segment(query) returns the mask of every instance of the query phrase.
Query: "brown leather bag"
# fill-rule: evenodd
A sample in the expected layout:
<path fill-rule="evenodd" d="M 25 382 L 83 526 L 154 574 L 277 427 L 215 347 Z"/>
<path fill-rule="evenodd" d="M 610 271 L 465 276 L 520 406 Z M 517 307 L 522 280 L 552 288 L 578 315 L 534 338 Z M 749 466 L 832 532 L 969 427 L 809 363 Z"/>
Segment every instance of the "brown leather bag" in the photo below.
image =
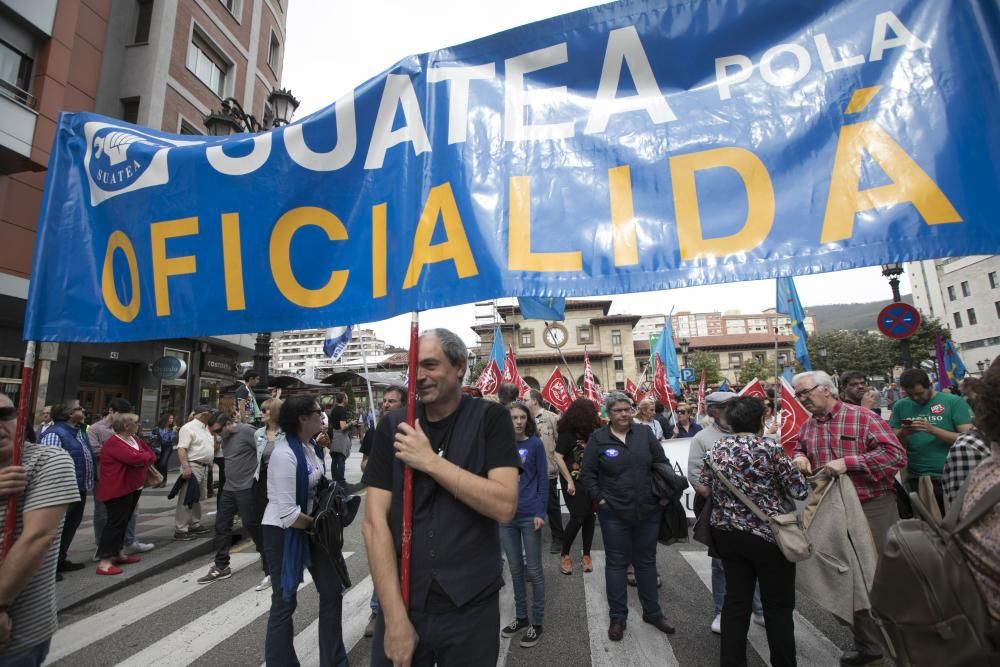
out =
<path fill-rule="evenodd" d="M 146 471 L 146 477 L 144 483 L 144 488 L 153 488 L 159 486 L 164 480 L 163 475 L 151 464 Z"/>

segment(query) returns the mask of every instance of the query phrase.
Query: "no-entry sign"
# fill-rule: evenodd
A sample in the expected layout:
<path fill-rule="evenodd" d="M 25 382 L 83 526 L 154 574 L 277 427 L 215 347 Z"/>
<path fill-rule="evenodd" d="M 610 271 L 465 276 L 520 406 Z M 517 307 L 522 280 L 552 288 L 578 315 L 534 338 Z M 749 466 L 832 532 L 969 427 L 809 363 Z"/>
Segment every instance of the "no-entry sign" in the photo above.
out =
<path fill-rule="evenodd" d="M 885 335 L 891 339 L 900 340 L 910 337 L 918 330 L 921 323 L 921 317 L 919 311 L 914 307 L 905 303 L 894 303 L 887 306 L 880 311 L 877 320 L 878 329 Z"/>

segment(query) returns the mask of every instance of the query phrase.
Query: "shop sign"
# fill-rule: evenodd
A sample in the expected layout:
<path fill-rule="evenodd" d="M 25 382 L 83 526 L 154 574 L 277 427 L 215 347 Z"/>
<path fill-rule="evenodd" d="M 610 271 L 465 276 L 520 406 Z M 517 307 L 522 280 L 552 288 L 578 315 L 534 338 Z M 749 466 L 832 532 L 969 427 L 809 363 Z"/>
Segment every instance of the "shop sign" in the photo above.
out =
<path fill-rule="evenodd" d="M 161 379 L 168 380 L 177 379 L 184 375 L 186 368 L 186 363 L 181 359 L 171 356 L 164 356 L 153 363 L 152 368 L 153 375 Z"/>
<path fill-rule="evenodd" d="M 202 354 L 202 371 L 228 376 L 235 376 L 235 366 L 236 362 L 235 358 L 212 354 Z"/>

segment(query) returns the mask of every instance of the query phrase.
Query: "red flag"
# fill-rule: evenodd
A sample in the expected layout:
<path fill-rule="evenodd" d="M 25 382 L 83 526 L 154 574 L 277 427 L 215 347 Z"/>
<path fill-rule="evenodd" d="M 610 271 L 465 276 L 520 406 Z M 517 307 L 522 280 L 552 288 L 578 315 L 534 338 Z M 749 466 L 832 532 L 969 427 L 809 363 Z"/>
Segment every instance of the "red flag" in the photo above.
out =
<path fill-rule="evenodd" d="M 648 385 L 644 383 L 636 390 L 635 401 L 637 405 L 639 403 L 652 392 Z"/>
<path fill-rule="evenodd" d="M 599 410 L 603 401 L 602 397 L 597 387 L 595 379 L 593 375 L 587 351 L 585 349 L 584 356 L 584 385 L 583 389 L 584 397 L 592 401 Z"/>
<path fill-rule="evenodd" d="M 480 375 L 475 385 L 485 395 L 495 395 L 498 391 L 501 380 L 501 373 L 495 359 L 491 359 Z"/>
<path fill-rule="evenodd" d="M 655 355 L 655 367 L 653 379 L 653 393 L 658 400 L 672 412 L 676 411 L 676 402 L 672 391 L 666 377 L 665 367 L 659 354 Z"/>
<path fill-rule="evenodd" d="M 634 401 L 638 403 L 638 399 L 636 397 L 638 388 L 631 378 L 627 378 L 625 382 L 625 387 L 624 391 L 626 395 Z"/>
<path fill-rule="evenodd" d="M 739 393 L 740 396 L 756 396 L 763 399 L 767 399 L 768 398 L 767 394 L 758 378 L 754 378 L 751 382 L 746 385 Z"/>
<path fill-rule="evenodd" d="M 698 393 L 697 412 L 695 413 L 699 416 L 703 415 L 705 407 L 704 401 L 705 393 L 705 373 L 702 369 Z"/>
<path fill-rule="evenodd" d="M 780 394 L 781 398 L 781 409 L 779 414 L 780 426 L 780 442 L 786 452 L 790 455 L 795 445 L 801 427 L 811 415 L 794 396 L 794 390 L 785 379 L 781 378 Z"/>
<path fill-rule="evenodd" d="M 512 350 L 509 345 L 505 359 L 502 379 L 503 383 L 508 383 L 520 386 L 520 378 L 517 371 L 516 364 Z"/>
<path fill-rule="evenodd" d="M 573 401 L 558 367 L 556 367 L 541 392 L 543 397 L 560 412 L 564 412 Z"/>

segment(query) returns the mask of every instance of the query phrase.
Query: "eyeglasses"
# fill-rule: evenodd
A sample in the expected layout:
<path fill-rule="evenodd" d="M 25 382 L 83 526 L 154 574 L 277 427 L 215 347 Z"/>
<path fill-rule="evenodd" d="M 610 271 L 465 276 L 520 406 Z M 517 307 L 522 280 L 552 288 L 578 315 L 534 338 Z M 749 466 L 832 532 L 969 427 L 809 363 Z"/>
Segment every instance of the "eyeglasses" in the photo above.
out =
<path fill-rule="evenodd" d="M 808 389 L 798 391 L 794 394 L 797 399 L 801 399 L 819 387 L 818 384 Z"/>
<path fill-rule="evenodd" d="M 0 421 L 12 421 L 16 419 L 17 413 L 17 408 L 14 406 L 5 406 L 0 408 Z"/>

